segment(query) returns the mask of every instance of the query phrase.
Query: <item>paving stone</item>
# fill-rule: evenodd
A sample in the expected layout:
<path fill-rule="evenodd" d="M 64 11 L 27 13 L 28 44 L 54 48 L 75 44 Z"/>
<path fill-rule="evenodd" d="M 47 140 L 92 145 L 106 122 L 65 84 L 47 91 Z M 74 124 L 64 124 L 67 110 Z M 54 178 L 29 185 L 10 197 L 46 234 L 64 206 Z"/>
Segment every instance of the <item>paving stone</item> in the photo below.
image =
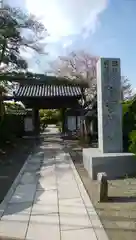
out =
<path fill-rule="evenodd" d="M 103 229 L 103 227 L 101 221 L 98 219 L 91 219 L 92 227 L 93 225 L 94 230 L 97 229 Z"/>
<path fill-rule="evenodd" d="M 57 192 L 56 190 L 42 191 L 38 190 L 40 191 L 37 191 L 35 196 L 34 203 L 43 204 L 57 204 Z"/>
<path fill-rule="evenodd" d="M 66 170 L 66 172 L 64 168 L 64 170 L 60 169 L 58 170 L 56 167 L 56 174 L 58 183 L 66 182 L 71 181 L 75 181 L 75 179 L 71 170 L 70 171 Z"/>
<path fill-rule="evenodd" d="M 86 207 L 88 213 L 91 219 L 92 217 L 96 219 L 97 217 L 98 219 L 98 216 L 93 206 L 91 209 L 91 207 L 87 209 Z"/>
<path fill-rule="evenodd" d="M 75 239 L 80 240 L 97 240 L 94 230 L 90 228 L 86 229 L 80 229 L 76 230 L 62 231 L 61 234 L 61 240 L 77 240 Z M 101 240 L 103 240 L 102 238 Z"/>
<path fill-rule="evenodd" d="M 63 200 L 59 200 L 60 219 L 61 229 L 61 230 L 78 229 L 83 228 L 92 227 L 90 220 L 83 204 L 82 200 L 80 199 L 67 199 Z"/>
<path fill-rule="evenodd" d="M 14 221 L 27 222 L 29 221 L 30 213 L 32 206 L 32 202 L 28 202 L 26 203 L 22 203 L 8 204 L 7 208 L 4 213 L 4 214 L 1 219 L 2 220 L 6 221 L 6 220 L 10 221 Z"/>
<path fill-rule="evenodd" d="M 42 176 L 40 177 L 44 177 L 47 176 L 45 177 L 50 176 L 55 176 L 55 163 L 54 165 L 46 167 L 47 166 L 42 166 L 39 172 L 39 174 Z"/>
<path fill-rule="evenodd" d="M 61 182 L 62 183 L 61 179 L 62 180 L 63 178 L 63 182 L 70 180 L 76 181 L 75 180 L 72 170 L 70 169 L 66 170 L 68 169 L 65 170 L 64 168 L 64 170 L 56 167 L 56 169 L 55 170 L 58 182 L 58 183 Z"/>
<path fill-rule="evenodd" d="M 60 214 L 60 217 L 61 229 L 64 230 L 76 229 L 87 228 L 92 227 L 90 220 L 87 215 L 88 214 L 84 215 L 81 215 L 79 218 L 79 215 L 69 214 Z"/>
<path fill-rule="evenodd" d="M 88 211 L 93 211 L 91 210 L 95 211 L 95 210 L 91 201 L 87 193 L 81 180 L 78 174 L 77 173 L 76 171 L 76 181 L 78 185 L 78 187 L 80 191 L 80 193 L 84 201 L 84 203 Z M 74 168 L 74 174 L 76 170 Z"/>
<path fill-rule="evenodd" d="M 95 230 L 96 237 L 97 235 L 97 240 L 109 240 L 109 239 L 105 231 L 103 230 L 105 229 L 101 229 L 97 228 Z"/>
<path fill-rule="evenodd" d="M 16 239 L 24 239 L 26 234 L 28 224 L 27 222 L 11 221 L 0 221 L 0 235 L 1 239 L 2 237 L 6 239 L 6 238 L 9 239 L 15 238 Z"/>
<path fill-rule="evenodd" d="M 55 168 L 55 161 L 49 161 L 51 162 L 46 163 L 48 162 L 43 162 L 41 166 L 41 170 L 46 170 L 47 172 L 50 171 L 52 170 L 50 169 L 54 170 Z"/>
<path fill-rule="evenodd" d="M 60 214 L 70 214 L 72 215 L 73 213 L 73 217 L 77 216 L 79 217 L 83 215 L 86 215 L 87 213 L 87 212 L 84 206 L 83 202 L 81 198 L 75 198 L 71 199 L 60 199 L 59 202 L 59 208 Z"/>
<path fill-rule="evenodd" d="M 20 181 L 21 184 L 37 184 L 38 178 L 39 178 L 38 174 L 36 174 L 33 172 L 25 172 L 22 176 L 22 177 Z"/>
<path fill-rule="evenodd" d="M 37 215 L 35 214 L 40 215 L 44 215 L 48 213 L 57 213 L 58 211 L 58 206 L 57 202 L 53 203 L 48 203 L 44 205 L 45 204 L 36 204 L 36 203 L 33 205 L 31 215 Z"/>
<path fill-rule="evenodd" d="M 35 214 L 31 215 L 30 222 L 31 223 L 43 223 L 47 226 L 59 226 L 59 217 L 57 213 L 48 213 L 44 214 L 40 213 Z"/>
<path fill-rule="evenodd" d="M 52 158 L 50 154 L 48 155 L 50 156 L 44 157 L 43 164 L 45 166 L 49 164 L 55 163 L 55 159 L 53 155 Z"/>
<path fill-rule="evenodd" d="M 26 166 L 27 173 L 28 172 L 35 172 L 40 169 L 40 165 L 42 164 L 38 163 L 34 163 L 36 164 L 30 163 L 29 162 Z"/>
<path fill-rule="evenodd" d="M 65 182 L 67 183 L 69 181 L 74 181 L 76 184 L 75 179 L 73 175 L 72 171 L 67 172 L 69 171 L 64 171 L 60 170 L 62 171 L 56 171 L 57 180 L 60 185 L 61 182 L 61 184 Z"/>
<path fill-rule="evenodd" d="M 44 153 L 42 152 L 40 152 L 31 157 L 28 161 L 28 163 L 33 164 L 31 163 L 35 164 L 38 164 L 42 162 L 44 158 Z"/>
<path fill-rule="evenodd" d="M 56 164 L 56 168 L 59 169 L 63 169 L 68 171 L 72 171 L 71 166 L 69 163 L 69 161 L 66 162 L 64 159 L 64 161 L 60 161 L 58 160 Z"/>
<path fill-rule="evenodd" d="M 27 240 L 47 240 L 45 239 L 54 240 L 60 240 L 60 235 L 59 226 L 57 225 L 58 226 L 54 226 L 51 224 L 47 224 L 47 225 L 44 223 L 30 223 L 27 234 L 26 239 Z"/>
<path fill-rule="evenodd" d="M 99 218 L 97 217 L 99 216 L 94 215 L 90 215 L 90 219 L 93 227 L 95 229 L 103 229 L 102 223 L 101 222 Z"/>
<path fill-rule="evenodd" d="M 74 239 L 83 240 L 88 239 L 95 240 L 107 240 L 105 237 L 106 235 L 104 230 L 92 204 L 85 190 L 82 182 L 71 160 L 70 155 L 63 152 L 61 144 L 56 144 L 50 141 L 49 145 L 45 143 L 42 147 L 42 151 L 40 150 L 33 154 L 31 159 L 29 159 L 26 166 L 26 170 L 22 176 L 21 180 L 9 203 L 0 223 L 0 235 L 5 236 L 8 234 L 11 238 L 15 237 L 19 239 L 24 239 L 26 235 L 26 240 L 43 240 L 47 239 L 56 240 L 60 240 L 60 228 L 61 230 L 61 240 L 76 240 Z M 94 229 L 99 237 L 97 239 L 95 235 Z M 60 217 L 60 227 L 59 224 L 59 215 Z M 28 221 L 30 226 L 27 227 Z M 58 191 L 58 196 L 57 197 L 57 189 Z M 31 217 L 29 216 L 31 211 Z M 58 201 L 58 197 L 59 196 L 59 203 Z M 52 139 L 48 140 L 52 141 Z"/>
<path fill-rule="evenodd" d="M 34 184 L 27 184 L 23 185 L 18 185 L 18 187 L 17 187 L 15 192 L 12 197 L 10 201 L 10 203 L 15 203 L 28 202 L 32 202 L 36 191 L 36 185 Z"/>
<path fill-rule="evenodd" d="M 94 211 L 94 208 L 92 202 L 91 202 L 89 197 L 87 193 L 86 192 L 82 192 L 80 188 L 80 192 L 83 199 L 86 207 L 88 211 L 91 211 L 93 209 Z"/>
<path fill-rule="evenodd" d="M 56 178 L 55 176 L 50 176 L 46 177 L 47 176 L 40 178 L 38 182 L 37 189 L 38 190 L 53 190 L 57 189 Z"/>
<path fill-rule="evenodd" d="M 57 164 L 61 163 L 65 163 L 66 161 L 64 158 L 64 155 L 63 157 L 60 153 L 60 155 L 55 156 L 56 163 L 59 163 Z M 69 161 L 67 161 L 68 165 L 69 163 Z"/>
<path fill-rule="evenodd" d="M 63 183 L 58 186 L 58 192 L 59 198 L 78 198 L 80 197 L 80 193 L 77 186 L 75 182 L 68 182 L 64 184 Z"/>

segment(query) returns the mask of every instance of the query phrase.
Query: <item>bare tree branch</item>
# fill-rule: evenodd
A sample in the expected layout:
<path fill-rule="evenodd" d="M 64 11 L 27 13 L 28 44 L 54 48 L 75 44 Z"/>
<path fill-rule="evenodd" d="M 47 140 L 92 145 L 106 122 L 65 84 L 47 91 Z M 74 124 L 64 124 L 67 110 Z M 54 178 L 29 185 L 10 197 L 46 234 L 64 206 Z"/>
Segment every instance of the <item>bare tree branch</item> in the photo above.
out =
<path fill-rule="evenodd" d="M 96 65 L 99 58 L 83 51 L 79 51 L 81 52 L 72 52 L 67 56 L 60 57 L 55 61 L 50 63 L 51 70 L 50 72 L 59 77 L 63 77 L 67 78 L 71 81 L 82 82 L 89 83 L 87 84 L 91 87 L 85 90 L 86 99 L 89 100 L 93 98 L 97 93 L 97 89 L 96 74 Z M 125 77 L 121 77 L 122 86 L 123 98 L 123 99 L 127 99 L 131 97 L 132 97 L 132 91 L 133 93 L 132 87 L 129 80 Z"/>
<path fill-rule="evenodd" d="M 79 83 L 84 83 L 89 85 L 91 87 L 83 93 L 85 94 L 87 100 L 93 98 L 96 93 L 96 65 L 98 58 L 83 51 L 79 52 L 73 52 L 68 55 L 69 56 L 60 57 L 55 61 L 50 64 L 51 68 L 51 70 L 50 72 L 59 77 L 63 77 L 67 78 L 71 81 L 73 81 Z"/>
<path fill-rule="evenodd" d="M 122 88 L 123 100 L 126 100 L 132 97 L 133 95 L 133 91 L 130 81 L 127 77 L 122 76 L 121 78 Z"/>

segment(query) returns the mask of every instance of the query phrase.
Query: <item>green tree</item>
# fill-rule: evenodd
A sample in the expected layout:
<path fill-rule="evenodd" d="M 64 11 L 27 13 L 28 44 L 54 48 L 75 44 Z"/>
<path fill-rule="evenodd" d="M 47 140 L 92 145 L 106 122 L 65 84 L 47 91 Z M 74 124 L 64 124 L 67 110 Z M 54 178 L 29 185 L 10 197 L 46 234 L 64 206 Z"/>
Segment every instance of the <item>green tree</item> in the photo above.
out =
<path fill-rule="evenodd" d="M 0 62 L 1 71 L 6 70 L 11 71 L 16 70 L 16 71 L 27 68 L 27 64 L 25 60 L 21 57 L 20 53 L 20 49 L 27 51 L 30 49 L 39 53 L 44 53 L 44 47 L 41 41 L 47 36 L 47 32 L 43 24 L 38 21 L 37 20 L 33 15 L 25 14 L 19 9 L 15 8 L 11 8 L 7 6 L 7 7 L 0 11 Z M 4 67 L 1 66 L 2 64 Z"/>
<path fill-rule="evenodd" d="M 47 32 L 43 24 L 38 21 L 37 20 L 33 15 L 25 14 L 19 9 L 6 6 L 3 10 L 0 10 L 0 75 L 2 76 L 2 80 L 0 83 L 0 89 L 4 88 L 4 91 L 1 91 L 1 96 L 7 88 L 7 91 L 12 88 L 12 84 L 9 85 L 9 82 L 4 79 L 6 78 L 3 78 L 3 73 L 7 74 L 7 72 L 19 72 L 27 69 L 27 63 L 22 57 L 20 53 L 20 50 L 28 51 L 29 50 L 35 51 L 40 54 L 44 53 L 44 47 L 41 41 L 47 36 Z M 0 105 L 0 116 L 4 115 L 2 111 L 3 107 L 2 106 L 3 104 L 1 100 Z"/>
<path fill-rule="evenodd" d="M 60 111 L 59 110 L 45 109 L 41 109 L 40 112 L 40 120 L 41 124 L 42 124 L 48 120 L 52 120 L 59 121 L 60 119 Z"/>

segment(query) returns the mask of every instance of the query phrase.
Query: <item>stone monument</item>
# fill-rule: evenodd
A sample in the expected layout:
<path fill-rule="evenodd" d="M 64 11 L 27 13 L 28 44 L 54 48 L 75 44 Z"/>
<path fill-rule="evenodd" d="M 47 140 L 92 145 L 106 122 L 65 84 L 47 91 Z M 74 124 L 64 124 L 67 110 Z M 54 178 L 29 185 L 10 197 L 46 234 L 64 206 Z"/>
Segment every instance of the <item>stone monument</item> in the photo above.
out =
<path fill-rule="evenodd" d="M 84 166 L 87 170 L 89 174 L 92 179 L 96 179 L 99 172 L 106 172 L 109 178 L 114 178 L 123 176 L 126 174 L 131 174 L 136 168 L 136 161 L 133 154 L 129 153 L 123 153 L 122 138 L 123 140 L 122 133 L 122 115 L 121 92 L 121 80 L 120 59 L 116 58 L 100 58 L 97 64 L 97 103 L 98 125 L 98 144 L 99 148 L 89 148 L 83 149 L 83 158 Z"/>
<path fill-rule="evenodd" d="M 106 59 L 102 58 L 98 61 L 97 66 L 97 93 L 98 115 L 98 124 L 99 148 L 102 152 L 107 153 L 117 153 L 122 152 L 122 117 L 121 94 L 121 80 L 120 82 L 121 77 L 120 72 L 120 59 Z"/>

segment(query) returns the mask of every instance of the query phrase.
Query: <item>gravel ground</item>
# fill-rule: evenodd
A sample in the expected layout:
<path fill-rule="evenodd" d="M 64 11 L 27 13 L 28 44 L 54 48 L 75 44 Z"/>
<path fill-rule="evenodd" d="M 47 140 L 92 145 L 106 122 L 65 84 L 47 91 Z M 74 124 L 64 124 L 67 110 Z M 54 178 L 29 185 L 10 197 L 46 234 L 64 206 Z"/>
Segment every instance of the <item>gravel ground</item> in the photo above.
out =
<path fill-rule="evenodd" d="M 128 239 L 136 240 L 136 178 L 128 178 L 116 180 L 109 181 L 108 185 L 109 187 L 109 201 L 106 203 L 98 203 L 98 190 L 97 192 L 98 186 L 97 181 L 92 181 L 89 177 L 86 170 L 84 169 L 82 161 L 82 149 L 78 145 L 77 141 L 65 141 L 66 148 L 70 153 L 77 170 L 91 199 L 105 229 L 110 240 L 130 240 Z"/>

